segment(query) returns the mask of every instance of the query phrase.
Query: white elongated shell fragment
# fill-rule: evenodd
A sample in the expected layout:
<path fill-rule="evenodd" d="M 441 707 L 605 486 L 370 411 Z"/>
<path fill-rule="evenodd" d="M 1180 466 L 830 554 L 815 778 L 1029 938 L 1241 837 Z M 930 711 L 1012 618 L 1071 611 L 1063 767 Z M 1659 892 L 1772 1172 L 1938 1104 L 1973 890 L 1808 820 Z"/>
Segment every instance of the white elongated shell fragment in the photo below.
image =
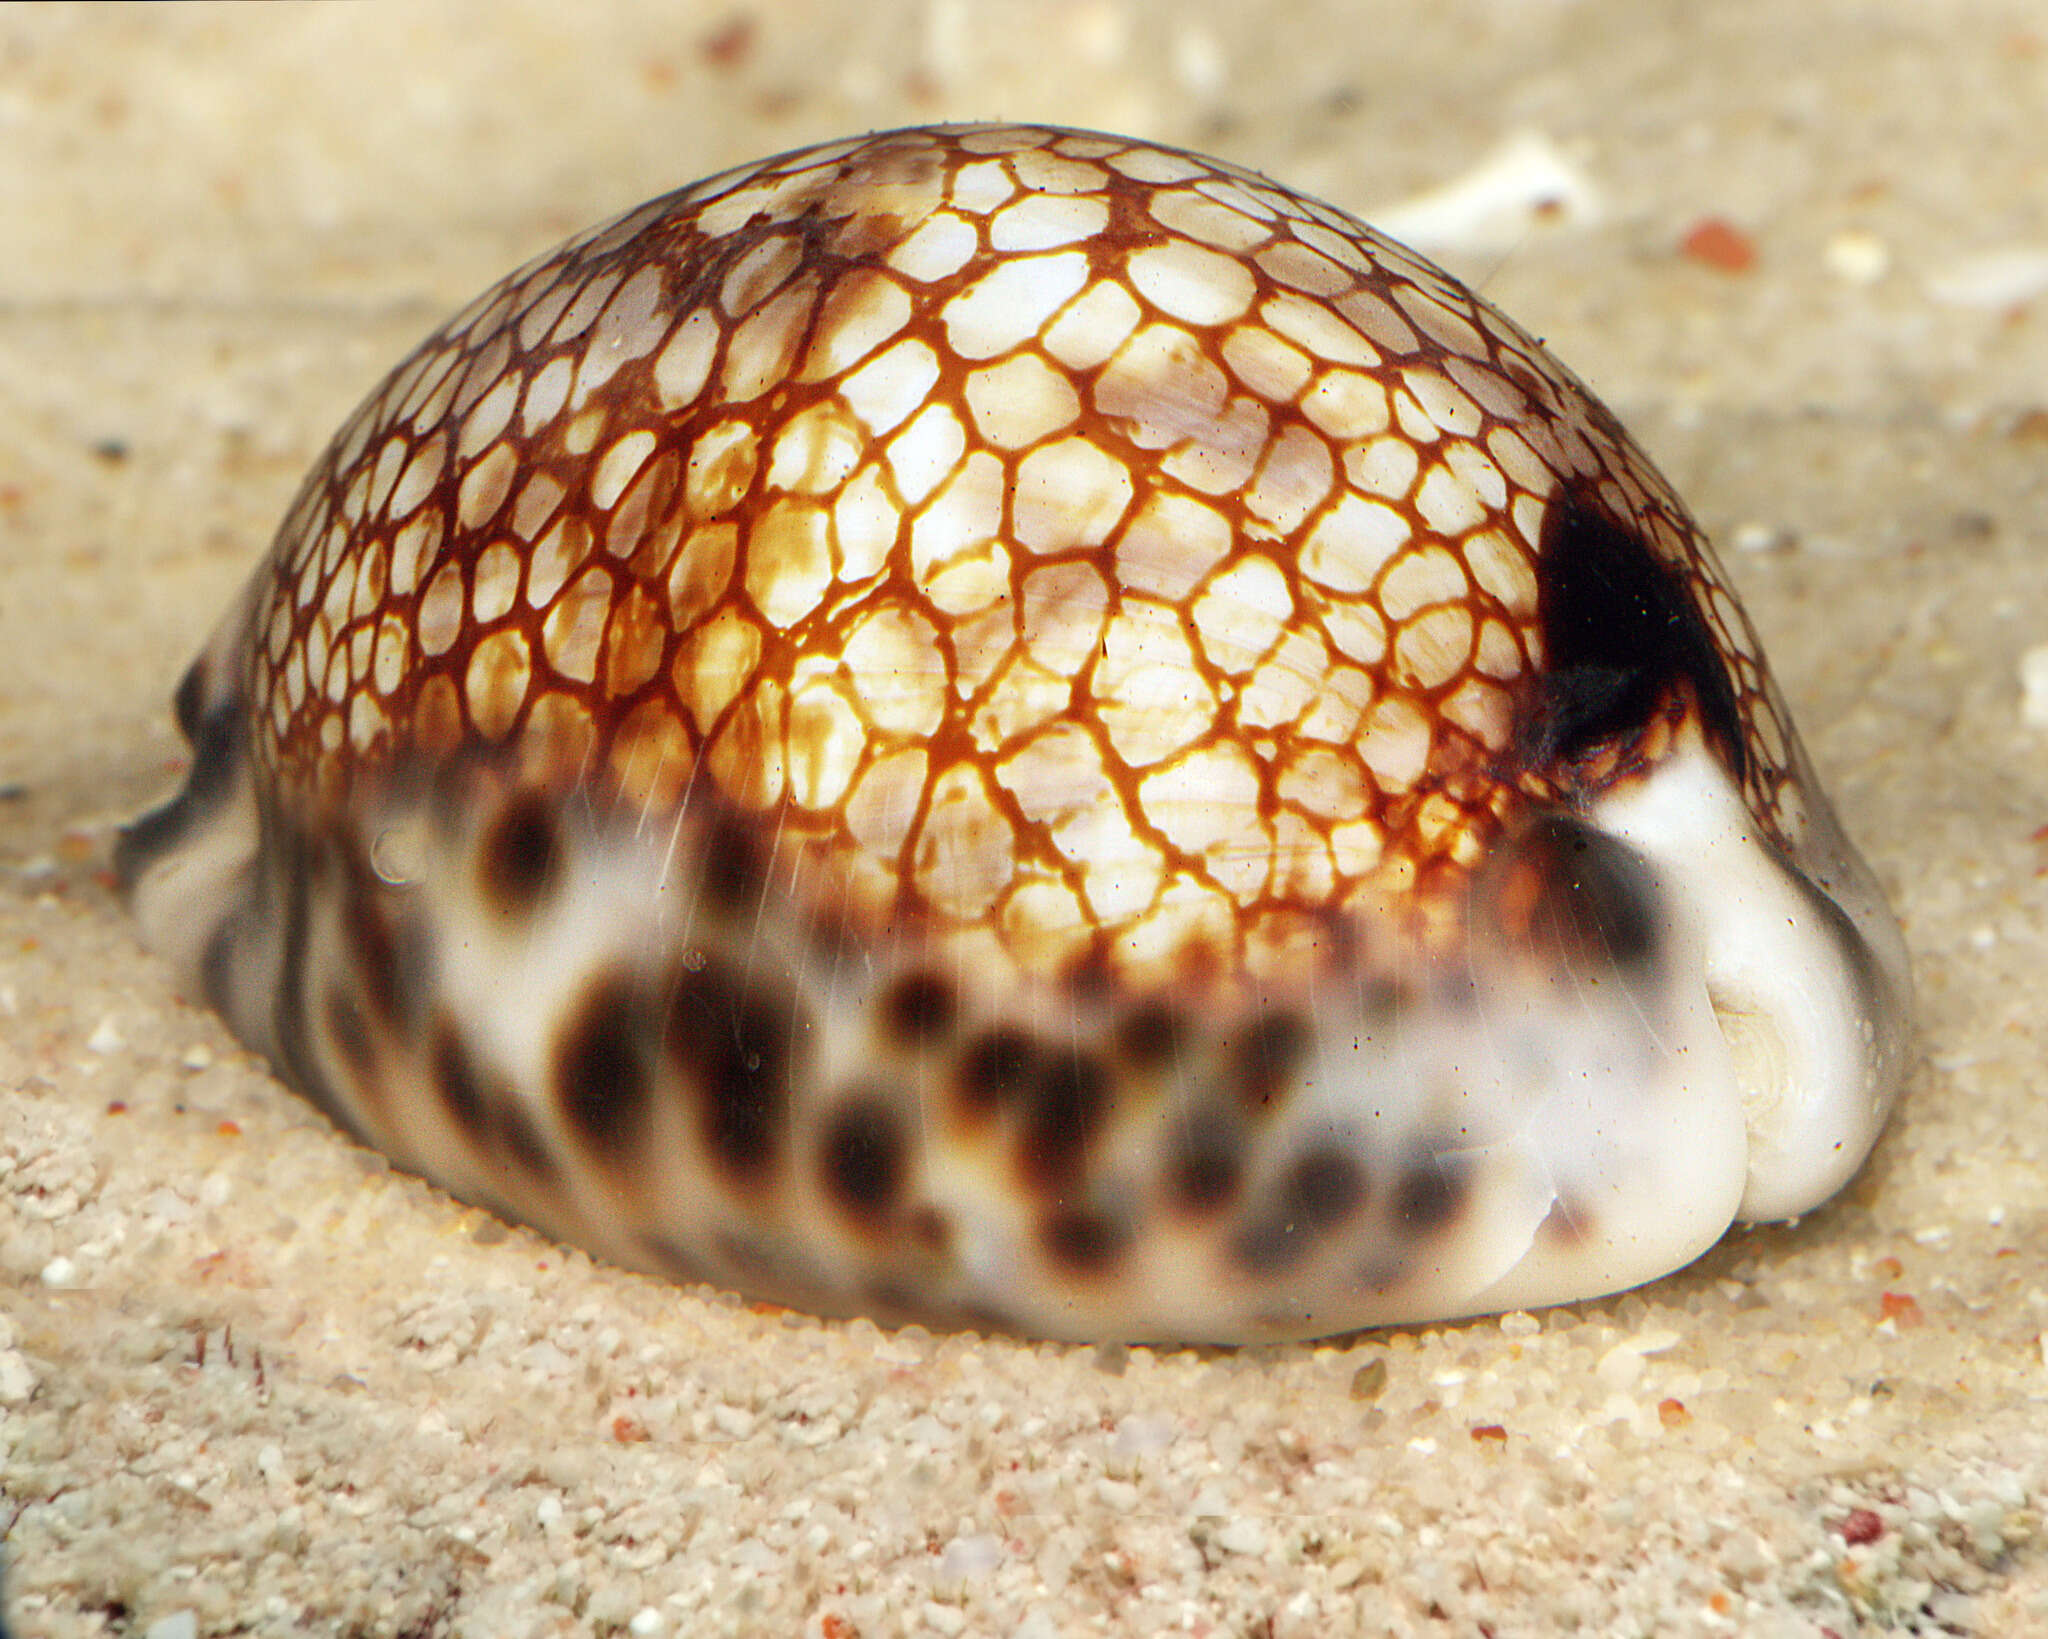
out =
<path fill-rule="evenodd" d="M 1022 126 L 897 131 L 777 157 L 661 198 L 512 274 L 421 345 L 341 431 L 177 701 L 196 756 L 185 791 L 126 832 L 119 859 L 147 932 L 281 1073 L 361 1138 L 462 1194 L 624 1263 L 814 1308 L 1065 1336 L 1234 1340 L 1322 1333 L 1594 1296 L 1682 1266 L 1735 1220 L 1801 1213 L 1841 1186 L 1873 1143 L 1902 1076 L 1907 976 L 1895 924 L 1826 806 L 1718 562 L 1674 495 L 1610 416 L 1530 338 L 1444 274 L 1338 211 L 1224 164 L 1115 137 Z"/>

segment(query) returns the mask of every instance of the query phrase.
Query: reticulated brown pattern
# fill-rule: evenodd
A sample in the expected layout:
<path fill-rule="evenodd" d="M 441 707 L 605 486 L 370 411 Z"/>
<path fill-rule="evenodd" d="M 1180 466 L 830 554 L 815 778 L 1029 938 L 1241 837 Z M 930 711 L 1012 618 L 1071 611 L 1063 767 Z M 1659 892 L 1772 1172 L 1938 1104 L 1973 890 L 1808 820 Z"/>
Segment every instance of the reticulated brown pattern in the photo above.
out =
<path fill-rule="evenodd" d="M 1768 832 L 1786 822 L 1788 731 L 1747 622 L 1681 504 L 1610 416 L 1524 333 L 1437 270 L 1338 211 L 1221 163 L 1126 140 L 1038 127 L 894 132 L 770 159 L 659 199 L 512 275 L 427 341 L 346 428 L 286 520 L 256 612 L 251 679 L 258 763 L 288 801 L 318 807 L 395 767 L 496 747 L 524 784 L 658 817 L 691 808 L 761 827 L 808 902 L 867 930 L 926 926 L 987 971 L 1147 988 L 1286 975 L 1377 917 L 1423 937 L 1455 917 L 1459 888 L 1518 811 L 1627 775 L 1703 704 L 1683 687 L 1596 755 L 1532 756 L 1545 694 L 1538 552 L 1560 494 L 1640 541 L 1710 632 L 1740 729 L 1744 796 Z M 504 845 L 505 893 L 545 865 L 544 828 Z"/>

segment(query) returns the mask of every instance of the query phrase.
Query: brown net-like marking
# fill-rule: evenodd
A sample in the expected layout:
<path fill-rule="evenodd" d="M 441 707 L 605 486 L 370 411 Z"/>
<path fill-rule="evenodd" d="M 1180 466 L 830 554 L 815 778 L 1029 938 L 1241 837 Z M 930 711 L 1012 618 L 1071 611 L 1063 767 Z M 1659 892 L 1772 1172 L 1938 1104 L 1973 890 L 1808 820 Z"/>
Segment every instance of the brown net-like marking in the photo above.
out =
<path fill-rule="evenodd" d="M 1034 128 L 906 130 L 784 156 L 659 199 L 512 275 L 427 341 L 348 425 L 286 519 L 256 617 L 257 756 L 292 803 L 335 805 L 387 770 L 496 747 L 517 779 L 546 795 L 577 787 L 646 820 L 687 810 L 760 817 L 811 898 L 861 927 L 934 926 L 1001 972 L 1108 976 L 1136 986 L 1284 972 L 1360 918 L 1394 913 L 1423 933 L 1455 916 L 1459 887 L 1518 811 L 1623 777 L 1702 712 L 1765 829 L 1777 830 L 1789 771 L 1785 720 L 1748 625 L 1695 525 L 1625 432 L 1525 334 L 1444 275 L 1339 212 L 1219 163 L 1121 139 Z M 1623 738 L 1587 749 L 1547 732 L 1544 534 L 1563 501 L 1648 549 L 1725 682 L 1673 690 Z M 887 1168 L 848 1139 L 847 1192 Z"/>

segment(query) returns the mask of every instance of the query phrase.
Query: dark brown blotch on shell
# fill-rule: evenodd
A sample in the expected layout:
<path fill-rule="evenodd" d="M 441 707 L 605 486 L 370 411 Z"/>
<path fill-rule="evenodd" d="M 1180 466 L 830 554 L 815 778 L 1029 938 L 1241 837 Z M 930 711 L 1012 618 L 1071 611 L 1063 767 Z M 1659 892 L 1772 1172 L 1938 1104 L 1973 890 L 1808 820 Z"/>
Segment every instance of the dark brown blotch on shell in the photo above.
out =
<path fill-rule="evenodd" d="M 886 1037 L 895 1045 L 916 1050 L 929 1050 L 943 1045 L 952 1035 L 959 1016 L 959 997 L 956 988 L 941 976 L 927 972 L 914 972 L 901 976 L 888 987 L 880 1001 L 880 1017 Z"/>
<path fill-rule="evenodd" d="M 961 1053 L 953 1077 L 954 1093 L 962 1113 L 970 1118 L 985 1118 L 1014 1101 L 1033 1083 L 1045 1055 L 1039 1043 L 1027 1032 L 1013 1027 L 997 1026 L 968 1041 Z"/>
<path fill-rule="evenodd" d="M 1105 1123 L 1111 1103 L 1112 1087 L 1110 1075 L 1099 1059 L 1076 1049 L 1048 1056 L 1026 1095 L 1017 1141 L 1018 1171 L 1029 1186 L 1044 1192 L 1060 1191 L 1075 1182 L 1083 1171 L 1089 1150 Z"/>
<path fill-rule="evenodd" d="M 719 1165 L 735 1180 L 757 1183 L 779 1162 L 793 1075 L 797 1069 L 803 1029 L 792 1001 L 773 994 L 757 976 L 749 980 L 714 960 L 695 970 L 685 965 L 672 983 L 662 1049 L 695 1102 L 700 1135 Z"/>
<path fill-rule="evenodd" d="M 1275 1010 L 1254 1018 L 1226 1045 L 1224 1076 L 1245 1112 L 1255 1115 L 1276 1113 L 1309 1054 L 1314 1039 L 1309 1022 L 1293 1012 Z"/>
<path fill-rule="evenodd" d="M 564 847 L 558 816 L 549 800 L 539 791 L 523 791 L 511 797 L 482 836 L 478 861 L 478 883 L 485 903 L 502 916 L 526 916 L 539 906 L 557 879 L 563 863 Z"/>
<path fill-rule="evenodd" d="M 1537 1229 L 1538 1239 L 1547 1246 L 1567 1250 L 1586 1244 L 1595 1233 L 1596 1221 L 1593 1209 L 1581 1201 L 1561 1194 L 1553 1203 Z"/>
<path fill-rule="evenodd" d="M 342 898 L 342 921 L 350 965 L 360 981 L 362 993 L 376 1017 L 387 1024 L 399 1021 L 405 1000 L 399 937 L 382 901 L 382 894 L 358 873 L 352 871 Z"/>
<path fill-rule="evenodd" d="M 1440 1233 L 1460 1217 L 1469 1203 L 1470 1183 L 1467 1166 L 1453 1158 L 1430 1154 L 1415 1161 L 1406 1168 L 1394 1185 L 1392 1200 L 1394 1218 L 1401 1231 L 1418 1237 Z"/>
<path fill-rule="evenodd" d="M 554 1090 L 567 1125 L 604 1163 L 624 1165 L 645 1132 L 651 1109 L 652 1077 L 647 1048 L 649 1033 L 644 999 L 632 975 L 623 971 L 601 974 L 586 986 L 558 1042 L 554 1059 Z"/>
<path fill-rule="evenodd" d="M 1172 1134 L 1165 1172 L 1166 1190 L 1170 1206 L 1190 1216 L 1206 1216 L 1228 1206 L 1241 1190 L 1247 1155 L 1246 1140 L 1239 1123 L 1216 1110 L 1196 1111 Z"/>
<path fill-rule="evenodd" d="M 710 823 L 699 846 L 698 869 L 701 904 L 712 912 L 729 917 L 755 911 L 768 889 L 770 853 L 757 832 L 758 820 L 750 821 L 736 814 L 721 814 Z"/>
<path fill-rule="evenodd" d="M 430 1052 L 431 1081 L 443 1107 L 456 1126 L 474 1142 L 482 1142 L 487 1132 L 488 1118 L 481 1086 L 460 1032 L 452 1020 L 445 1017 L 436 1021 Z"/>
<path fill-rule="evenodd" d="M 896 1111 L 884 1099 L 871 1095 L 856 1095 L 834 1111 L 825 1123 L 818 1154 L 828 1196 L 852 1219 L 874 1225 L 887 1219 L 900 1202 L 909 1177 L 910 1157 L 908 1140 Z"/>
<path fill-rule="evenodd" d="M 1661 951 L 1666 913 L 1652 867 L 1629 845 L 1570 816 L 1550 815 L 1536 821 L 1503 849 L 1490 874 L 1498 885 L 1495 896 L 1503 929 L 1568 972 L 1584 975 L 1610 969 L 1625 973 L 1646 971 Z"/>
<path fill-rule="evenodd" d="M 1279 1178 L 1262 1210 L 1233 1237 L 1232 1254 L 1242 1271 L 1263 1278 L 1284 1272 L 1305 1257 L 1315 1240 L 1338 1227 L 1362 1209 L 1369 1195 L 1367 1175 L 1361 1163 L 1349 1153 L 1334 1149 L 1311 1150 L 1296 1159 Z"/>
<path fill-rule="evenodd" d="M 1079 1278 L 1099 1277 L 1112 1274 L 1136 1236 L 1130 1222 L 1121 1216 L 1090 1209 L 1063 1209 L 1048 1216 L 1040 1226 L 1039 1242 L 1048 1260 L 1065 1273 Z"/>
<path fill-rule="evenodd" d="M 328 987 L 324 1008 L 327 1030 L 346 1066 L 359 1084 L 370 1075 L 375 1066 L 375 1048 L 362 1007 L 349 989 L 338 982 Z"/>
<path fill-rule="evenodd" d="M 503 1159 L 536 1180 L 553 1181 L 559 1177 L 559 1166 L 533 1120 L 508 1089 L 492 1089 L 453 1019 L 445 1016 L 435 1021 L 430 1049 L 430 1073 L 432 1085 L 448 1115 L 462 1133 L 487 1153 Z"/>
<path fill-rule="evenodd" d="M 1721 645 L 1701 606 L 1702 591 L 1687 570 L 1653 550 L 1641 529 L 1617 517 L 1603 504 L 1594 480 L 1581 478 L 1559 486 L 1546 507 L 1536 562 L 1537 606 L 1545 663 L 1517 734 L 1517 752 L 1527 766 L 1542 771 L 1556 770 L 1635 741 L 1682 689 L 1701 715 L 1706 733 L 1738 782 L 1748 773 L 1748 747 L 1741 701 Z"/>
<path fill-rule="evenodd" d="M 1142 1071 L 1157 1071 L 1178 1062 L 1186 1048 L 1191 1034 L 1190 1022 L 1181 1012 L 1165 1002 L 1154 999 L 1133 1006 L 1118 1020 L 1114 1037 L 1117 1056 L 1131 1068 Z"/>

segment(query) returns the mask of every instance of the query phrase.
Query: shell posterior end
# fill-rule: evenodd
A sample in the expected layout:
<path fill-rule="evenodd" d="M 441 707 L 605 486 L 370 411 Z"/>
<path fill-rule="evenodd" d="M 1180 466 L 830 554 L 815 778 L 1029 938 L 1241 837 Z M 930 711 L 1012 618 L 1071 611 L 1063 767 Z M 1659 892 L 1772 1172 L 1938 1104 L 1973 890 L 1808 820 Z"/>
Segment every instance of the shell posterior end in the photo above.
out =
<path fill-rule="evenodd" d="M 1650 858 L 1702 927 L 1705 985 L 1731 1053 L 1749 1135 L 1748 1179 L 1738 1217 L 1747 1222 L 1794 1217 L 1823 1203 L 1850 1179 L 1873 1147 L 1904 1076 L 1911 981 L 1898 928 L 1863 864 L 1843 840 L 1817 788 L 1807 783 L 1808 825 L 1795 859 L 1763 838 L 1724 768 L 1695 738 L 1686 743 L 1650 779 L 1615 789 L 1596 805 L 1597 823 Z"/>

